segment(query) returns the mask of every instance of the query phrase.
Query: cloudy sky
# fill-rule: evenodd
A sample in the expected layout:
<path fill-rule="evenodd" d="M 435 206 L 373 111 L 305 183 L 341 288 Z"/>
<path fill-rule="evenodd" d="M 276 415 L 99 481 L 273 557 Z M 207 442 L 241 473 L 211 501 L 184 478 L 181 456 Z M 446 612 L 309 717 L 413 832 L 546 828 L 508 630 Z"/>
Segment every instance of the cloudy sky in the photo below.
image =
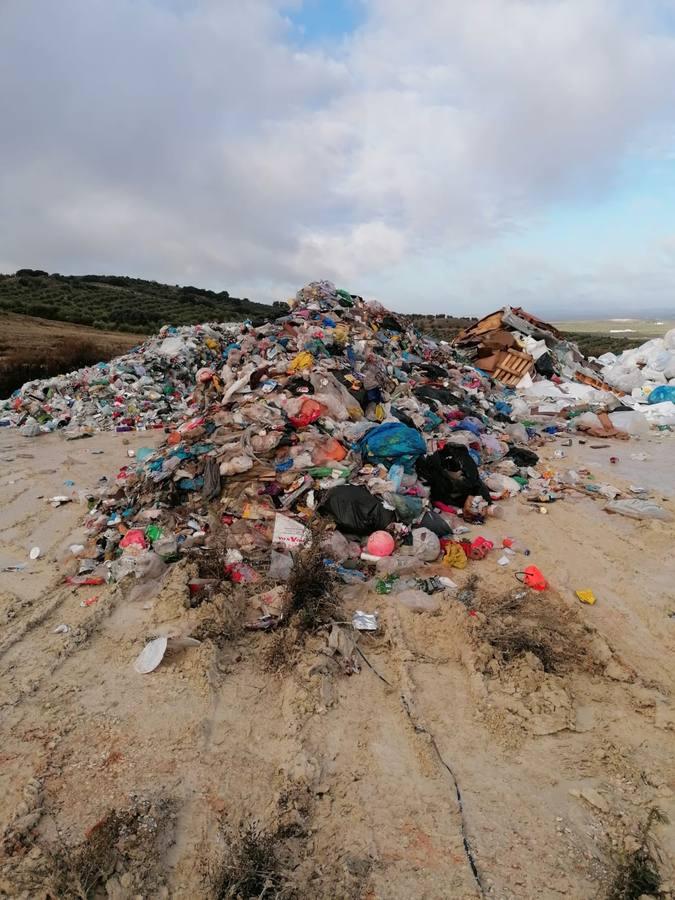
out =
<path fill-rule="evenodd" d="M 555 317 L 675 313 L 675 0 L 57 0 L 0 0 L 0 272 L 27 266 L 68 273 L 116 273 L 195 284 L 268 301 L 288 295 L 306 281 L 324 276 L 400 310 L 457 313 L 487 311 L 509 301 Z"/>

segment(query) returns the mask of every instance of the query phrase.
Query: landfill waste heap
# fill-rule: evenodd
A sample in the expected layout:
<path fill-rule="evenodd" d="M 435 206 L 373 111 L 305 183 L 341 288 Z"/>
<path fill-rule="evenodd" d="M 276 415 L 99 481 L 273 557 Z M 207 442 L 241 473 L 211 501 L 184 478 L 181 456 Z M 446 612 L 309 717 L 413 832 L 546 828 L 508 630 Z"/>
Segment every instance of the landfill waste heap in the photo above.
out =
<path fill-rule="evenodd" d="M 274 628 L 286 615 L 285 589 L 298 549 L 306 544 L 317 517 L 332 524 L 322 535 L 325 566 L 343 583 L 372 587 L 419 611 L 434 611 L 444 593 L 457 589 L 448 573 L 498 550 L 500 566 L 513 563 L 517 543 L 507 538 L 499 549 L 475 531 L 489 518 L 500 515 L 499 502 L 519 494 L 543 511 L 571 489 L 608 503 L 607 510 L 639 518 L 666 518 L 669 514 L 643 496 L 623 498 L 615 487 L 596 483 L 588 471 L 538 471 L 535 446 L 580 432 L 623 438 L 646 427 L 641 414 L 623 406 L 616 395 L 586 382 L 594 373 L 573 348 L 530 346 L 532 360 L 549 354 L 553 376 L 528 368 L 525 387 L 518 392 L 481 369 L 486 353 L 470 362 L 461 350 L 420 334 L 403 318 L 323 281 L 301 288 L 284 315 L 262 326 L 213 324 L 165 329 L 135 350 L 108 363 L 44 381 L 27 383 L 0 407 L 0 424 L 18 427 L 28 437 L 59 429 L 67 440 L 81 438 L 97 430 L 163 429 L 167 435 L 160 448 L 140 448 L 113 480 L 89 496 L 88 543 L 70 548 L 80 565 L 70 584 L 100 584 L 132 575 L 144 582 L 161 579 L 172 562 L 222 548 L 223 558 L 218 578 L 192 578 L 188 606 L 221 580 L 253 586 L 249 628 Z M 547 581 L 533 565 L 520 574 L 531 589 L 545 590 Z M 527 337 L 533 323 L 520 310 L 515 321 Z M 357 613 L 354 627 L 373 628 L 372 616 Z M 438 563 L 447 573 L 424 578 L 427 563 Z M 152 670 L 152 648 L 138 671 Z M 542 341 L 538 324 L 531 342 Z"/>
<path fill-rule="evenodd" d="M 600 366 L 586 359 L 575 344 L 567 340 L 554 326 L 541 320 L 519 307 L 513 308 L 507 306 L 474 323 L 458 334 L 453 342 L 455 346 L 464 349 L 477 366 L 508 386 L 524 388 L 532 383 L 532 375 L 537 374 L 545 378 L 559 377 L 573 380 L 600 388 L 604 387 L 600 374 Z"/>

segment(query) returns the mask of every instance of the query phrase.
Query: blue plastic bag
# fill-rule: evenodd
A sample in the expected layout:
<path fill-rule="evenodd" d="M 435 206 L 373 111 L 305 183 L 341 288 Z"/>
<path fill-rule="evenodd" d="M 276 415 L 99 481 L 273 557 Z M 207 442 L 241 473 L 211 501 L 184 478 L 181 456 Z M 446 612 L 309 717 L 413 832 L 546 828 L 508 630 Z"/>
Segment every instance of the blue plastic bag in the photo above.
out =
<path fill-rule="evenodd" d="M 648 403 L 653 404 L 668 401 L 675 403 L 675 385 L 658 385 L 648 394 Z"/>
<path fill-rule="evenodd" d="M 358 449 L 362 455 L 364 462 L 373 463 L 380 463 L 390 467 L 394 462 L 402 465 L 406 473 L 413 473 L 416 459 L 425 454 L 427 450 L 426 443 L 422 435 L 416 430 L 400 423 L 385 423 L 370 430 L 357 444 Z"/>

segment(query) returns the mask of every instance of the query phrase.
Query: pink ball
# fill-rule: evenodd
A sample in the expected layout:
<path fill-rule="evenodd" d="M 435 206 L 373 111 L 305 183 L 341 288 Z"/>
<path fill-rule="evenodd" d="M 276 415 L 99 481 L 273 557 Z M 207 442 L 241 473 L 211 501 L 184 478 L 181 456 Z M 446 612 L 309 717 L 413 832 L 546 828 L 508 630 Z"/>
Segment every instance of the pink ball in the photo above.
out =
<path fill-rule="evenodd" d="M 368 553 L 375 556 L 386 557 L 391 555 L 395 547 L 395 542 L 392 536 L 387 531 L 377 531 L 369 536 L 366 547 Z"/>

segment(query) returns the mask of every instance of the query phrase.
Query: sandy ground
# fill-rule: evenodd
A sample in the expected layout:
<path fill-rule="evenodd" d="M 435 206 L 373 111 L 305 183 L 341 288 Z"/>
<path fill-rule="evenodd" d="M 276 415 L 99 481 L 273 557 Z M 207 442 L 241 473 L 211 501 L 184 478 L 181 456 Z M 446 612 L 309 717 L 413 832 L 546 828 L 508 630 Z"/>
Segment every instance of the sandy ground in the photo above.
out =
<path fill-rule="evenodd" d="M 77 843 L 111 809 L 144 803 L 153 838 L 145 841 L 145 856 L 106 877 L 107 897 L 205 898 L 214 896 L 213 864 L 223 853 L 222 827 L 237 830 L 250 822 L 277 834 L 288 884 L 303 898 L 595 898 L 606 894 L 612 852 L 631 847 L 631 834 L 653 806 L 675 819 L 675 580 L 672 553 L 675 525 L 634 521 L 602 511 L 603 502 L 572 493 L 542 513 L 519 498 L 502 504 L 504 517 L 472 531 L 498 540 L 515 535 L 551 582 L 541 608 L 566 615 L 571 633 L 584 652 L 564 671 L 546 673 L 531 654 L 506 665 L 491 656 L 480 636 L 481 618 L 444 594 L 437 615 L 413 614 L 394 599 L 352 591 L 345 608 L 379 609 L 382 629 L 377 635 L 362 635 L 359 645 L 371 665 L 350 676 L 316 663 L 324 635 L 310 638 L 287 671 L 280 674 L 265 663 L 272 635 L 248 634 L 231 641 L 208 638 L 200 646 L 171 653 L 153 674 L 141 676 L 131 666 L 147 637 L 166 624 L 194 631 L 208 618 L 208 603 L 188 612 L 184 607 L 186 571 L 176 566 L 159 593 L 131 601 L 126 587 L 69 588 L 57 561 L 68 544 L 80 538 L 85 507 L 76 500 L 102 477 L 114 478 L 129 449 L 161 440 L 161 434 L 102 435 L 69 444 L 55 435 L 28 440 L 9 430 L 0 431 L 0 567 L 24 561 L 28 568 L 16 573 L 4 572 L 0 588 L 0 896 L 46 897 L 45 853 L 30 842 Z M 592 441 L 566 449 L 567 459 L 553 460 L 554 442 L 541 451 L 553 468 L 587 464 L 600 479 L 620 486 L 641 483 L 655 491 L 654 496 L 673 498 L 672 444 L 665 436 L 630 443 Z M 516 564 L 500 569 L 496 554 L 448 574 L 463 588 L 472 575 L 479 575 L 479 592 L 498 598 L 514 587 Z M 656 825 L 666 892 L 675 886 L 675 824 Z M 577 588 L 593 588 L 598 602 L 584 607 L 573 596 Z M 75 502 L 54 509 L 44 498 L 72 493 Z M 29 562 L 28 551 L 40 545 L 42 558 Z M 69 634 L 53 634 L 59 623 L 70 625 Z M 98 595 L 95 605 L 80 607 L 80 600 Z M 611 449 L 590 450 L 590 443 L 608 443 Z M 631 459 L 632 452 L 647 452 L 644 462 Z"/>

